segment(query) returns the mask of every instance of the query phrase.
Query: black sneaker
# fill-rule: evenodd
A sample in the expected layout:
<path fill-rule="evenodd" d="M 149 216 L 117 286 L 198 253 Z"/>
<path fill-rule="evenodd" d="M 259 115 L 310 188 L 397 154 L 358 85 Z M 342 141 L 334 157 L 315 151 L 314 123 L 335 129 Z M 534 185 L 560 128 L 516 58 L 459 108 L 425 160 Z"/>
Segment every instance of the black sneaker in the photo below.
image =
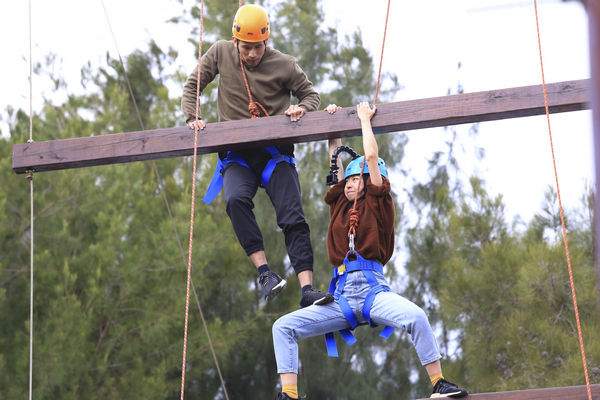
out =
<path fill-rule="evenodd" d="M 433 392 L 430 398 L 434 398 L 449 397 L 455 398 L 464 397 L 468 395 L 467 389 L 460 388 L 455 384 L 447 381 L 443 379 L 439 379 L 433 389 Z"/>
<path fill-rule="evenodd" d="M 302 296 L 300 303 L 300 307 L 303 308 L 312 305 L 322 305 L 330 303 L 334 300 L 333 295 L 329 293 L 324 293 L 317 290 L 313 288 L 309 288 L 311 289 L 306 290 Z"/>
<path fill-rule="evenodd" d="M 295 400 L 286 395 L 288 394 L 283 393 L 279 392 L 276 398 L 276 400 Z M 302 397 L 302 399 L 305 399 L 307 397 Z"/>
<path fill-rule="evenodd" d="M 268 271 L 263 273 L 259 276 L 259 282 L 263 288 L 265 300 L 269 301 L 273 300 L 277 295 L 285 286 L 287 282 L 274 272 L 272 271 Z"/>

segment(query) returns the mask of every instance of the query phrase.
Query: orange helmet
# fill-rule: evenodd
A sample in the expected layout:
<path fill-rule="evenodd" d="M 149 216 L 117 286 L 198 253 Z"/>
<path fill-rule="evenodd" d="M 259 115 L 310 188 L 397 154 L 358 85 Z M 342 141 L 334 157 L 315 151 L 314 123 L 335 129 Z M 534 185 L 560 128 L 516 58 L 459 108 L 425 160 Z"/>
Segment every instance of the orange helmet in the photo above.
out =
<path fill-rule="evenodd" d="M 268 39 L 269 35 L 269 22 L 266 10 L 262 7 L 258 5 L 248 4 L 239 8 L 234 18 L 232 32 L 234 37 L 240 40 L 248 42 L 260 42 Z"/>

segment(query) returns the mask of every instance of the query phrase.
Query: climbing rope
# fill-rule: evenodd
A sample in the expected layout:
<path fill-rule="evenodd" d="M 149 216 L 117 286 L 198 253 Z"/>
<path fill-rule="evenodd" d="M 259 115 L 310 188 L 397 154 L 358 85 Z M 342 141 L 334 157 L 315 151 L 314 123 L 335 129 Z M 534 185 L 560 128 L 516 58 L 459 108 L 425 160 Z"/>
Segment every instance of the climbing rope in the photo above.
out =
<path fill-rule="evenodd" d="M 268 117 L 269 115 L 265 108 L 258 102 L 254 101 L 249 86 L 247 79 L 243 62 L 241 55 L 238 49 L 238 53 L 240 64 L 242 74 L 249 99 L 248 109 L 252 118 L 256 118 L 260 117 L 259 106 L 263 110 L 264 114 Z"/>
<path fill-rule="evenodd" d="M 248 96 L 249 99 L 248 110 L 252 118 L 256 118 L 260 117 L 260 113 L 259 108 L 263 110 L 264 116 L 268 117 L 269 115 L 267 111 L 263 105 L 256 101 L 254 101 L 248 82 L 244 66 L 243 60 L 238 47 L 238 53 L 241 71 L 244 81 Z M 242 7 L 242 0 L 239 0 L 239 7 Z"/>
<path fill-rule="evenodd" d="M 30 338 L 29 345 L 29 386 L 28 394 L 29 400 L 32 400 L 33 362 L 33 351 L 34 293 L 34 195 L 33 170 L 28 170 L 27 175 L 30 185 L 30 310 L 29 333 Z M 32 37 L 31 0 L 29 0 L 29 85 L 29 138 L 28 143 L 33 143 L 33 87 Z"/>
<path fill-rule="evenodd" d="M 349 229 L 348 233 L 349 243 L 349 248 L 351 253 L 355 254 L 355 245 L 354 240 L 359 221 L 359 213 L 356 207 L 358 197 L 358 193 L 354 200 L 352 208 L 349 211 Z M 384 30 L 382 42 L 380 60 L 379 64 L 374 103 L 376 106 L 377 101 L 381 75 L 382 65 L 388 24 L 391 0 L 388 0 Z M 360 174 L 359 180 L 361 183 L 366 162 L 366 158 L 364 158 Z"/>
<path fill-rule="evenodd" d="M 194 219 L 195 198 L 197 159 L 197 145 L 199 129 L 198 127 L 199 121 L 199 107 L 200 85 L 201 66 L 202 46 L 203 20 L 204 4 L 204 0 L 201 0 L 200 28 L 198 52 L 197 90 L 196 99 L 194 139 L 193 167 L 192 180 L 192 188 L 190 214 L 190 226 L 188 256 L 187 278 L 186 291 L 186 303 L 185 314 L 184 333 L 182 363 L 181 388 L 180 396 L 181 400 L 184 400 L 186 362 L 189 313 L 190 281 L 191 283 L 191 270 L 193 243 Z"/>
<path fill-rule="evenodd" d="M 357 202 L 359 194 L 357 190 L 352 207 L 349 211 L 349 229 L 348 233 L 349 245 L 349 249 L 352 254 L 356 254 L 355 247 L 355 236 L 359 221 L 359 212 L 356 208 Z M 363 179 L 363 174 L 366 163 L 366 156 L 363 161 L 359 178 L 359 186 Z M 366 186 L 366 184 L 363 185 Z"/>
<path fill-rule="evenodd" d="M 568 243 L 562 203 L 554 150 L 551 128 L 546 86 L 543 63 L 541 40 L 538 12 L 537 0 L 534 0 L 534 5 L 536 24 L 538 45 L 543 89 L 545 109 L 553 164 L 556 185 L 559 205 L 561 224 L 570 282 L 572 297 L 574 308 L 579 341 L 587 389 L 588 399 L 592 400 L 592 396 L 587 367 L 587 363 L 584 346 L 576 296 Z"/>
<path fill-rule="evenodd" d="M 115 35 L 111 25 L 109 16 L 103 0 L 101 2 L 117 53 L 119 58 L 120 64 L 123 69 L 125 78 L 129 93 L 133 103 L 137 119 L 140 126 L 141 130 L 145 130 L 144 124 L 141 115 L 128 75 L 127 70 L 123 61 Z M 208 342 L 219 377 L 221 381 L 221 384 L 226 400 L 229 400 L 225 384 L 208 328 L 202 309 L 200 300 L 192 280 L 190 276 L 190 284 L 202 322 Z M 184 265 L 187 269 L 187 263 L 185 257 L 183 248 L 171 209 L 169 202 L 162 184 L 162 179 L 155 161 L 151 161 L 151 165 L 157 179 L 157 183 L 167 210 Z"/>
<path fill-rule="evenodd" d="M 135 108 L 137 118 L 139 123 L 142 130 L 145 130 L 140 111 L 139 110 L 127 72 L 127 70 L 123 61 L 115 35 L 111 25 L 109 16 L 103 0 L 100 0 L 102 6 L 106 17 L 107 22 L 119 59 L 120 64 L 123 69 L 125 78 L 128 88 L 129 93 Z"/>
<path fill-rule="evenodd" d="M 196 179 L 197 161 L 197 145 L 199 129 L 198 127 L 199 119 L 199 110 L 201 70 L 202 46 L 204 0 L 201 1 L 200 25 L 198 55 L 197 84 L 195 119 L 194 146 L 192 184 L 192 193 L 190 217 L 190 224 L 189 245 L 188 258 L 187 279 L 186 302 L 185 321 L 183 351 L 182 364 L 181 393 L 181 400 L 185 399 L 184 398 L 186 360 L 189 311 L 189 301 L 191 277 L 191 268 L 193 244 L 194 216 Z M 224 381 L 204 316 L 202 312 L 197 294 L 194 287 L 194 295 L 198 306 L 205 331 L 221 383 L 226 400 L 229 400 Z"/>
<path fill-rule="evenodd" d="M 383 59 L 385 43 L 386 36 L 389 16 L 390 6 L 391 0 L 388 0 L 387 10 L 386 15 L 383 38 L 382 43 L 380 59 L 376 89 L 374 101 L 375 106 L 377 104 L 378 94 L 380 83 L 380 79 Z"/>

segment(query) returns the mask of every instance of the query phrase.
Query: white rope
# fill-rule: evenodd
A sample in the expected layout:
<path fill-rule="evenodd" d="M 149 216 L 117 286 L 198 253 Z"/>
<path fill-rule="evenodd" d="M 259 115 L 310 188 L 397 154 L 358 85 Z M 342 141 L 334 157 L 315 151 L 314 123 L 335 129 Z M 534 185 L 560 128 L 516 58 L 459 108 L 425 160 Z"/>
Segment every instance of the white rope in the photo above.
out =
<path fill-rule="evenodd" d="M 29 354 L 29 400 L 32 400 L 33 362 L 33 338 L 34 286 L 34 206 L 33 195 L 34 191 L 33 180 L 33 171 L 29 170 L 27 176 L 30 182 L 30 318 L 29 329 L 30 333 Z M 32 82 L 33 78 L 32 47 L 32 33 L 31 10 L 31 0 L 29 0 L 29 87 L 29 105 L 30 109 L 29 118 L 29 142 L 33 142 L 33 86 Z"/>
<path fill-rule="evenodd" d="M 229 400 L 229 398 L 225 383 L 214 347 L 202 309 L 200 301 L 193 280 L 190 275 L 190 286 L 195 299 L 211 352 L 221 384 L 222 390 L 226 400 Z M 132 100 L 140 128 L 145 130 L 140 110 L 139 110 L 124 62 L 120 52 L 116 36 L 112 27 L 107 9 L 103 0 L 100 1 L 104 11 L 109 30 L 111 34 L 119 59 L 119 61 L 124 72 L 124 77 L 126 81 L 130 96 Z M 188 266 L 181 241 L 176 227 L 174 218 L 164 189 L 161 183 L 162 181 L 159 171 L 155 162 L 150 163 L 157 178 L 158 186 L 166 206 L 173 228 L 176 240 L 179 246 L 184 266 L 187 270 Z M 182 388 L 182 398 L 184 392 Z"/>
<path fill-rule="evenodd" d="M 28 171 L 28 178 L 30 182 L 30 325 L 30 338 L 29 361 L 29 400 L 32 400 L 32 390 L 33 368 L 33 315 L 34 309 L 33 305 L 34 297 L 34 245 L 34 206 L 33 171 Z"/>

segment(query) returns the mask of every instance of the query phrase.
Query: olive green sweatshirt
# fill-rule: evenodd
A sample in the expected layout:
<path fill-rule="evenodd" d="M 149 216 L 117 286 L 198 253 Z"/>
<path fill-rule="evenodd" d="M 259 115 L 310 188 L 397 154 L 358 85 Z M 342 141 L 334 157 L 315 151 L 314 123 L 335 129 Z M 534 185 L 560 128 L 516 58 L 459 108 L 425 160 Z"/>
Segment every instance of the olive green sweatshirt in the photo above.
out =
<path fill-rule="evenodd" d="M 254 100 L 260 103 L 270 115 L 279 115 L 284 113 L 290 105 L 291 96 L 297 97 L 299 105 L 309 111 L 317 110 L 320 103 L 320 97 L 305 74 L 292 57 L 267 46 L 261 62 L 255 67 L 245 66 L 248 83 Z M 200 93 L 219 74 L 217 105 L 220 121 L 246 119 L 251 117 L 248 108 L 249 100 L 241 69 L 237 46 L 231 41 L 220 40 L 216 42 L 202 57 L 200 83 Z M 198 73 L 197 66 L 185 82 L 182 99 L 182 107 L 187 123 L 195 119 Z M 235 151 L 243 157 L 253 169 L 262 171 L 270 155 L 263 149 L 249 149 Z M 277 146 L 281 153 L 293 156 L 293 144 Z"/>

